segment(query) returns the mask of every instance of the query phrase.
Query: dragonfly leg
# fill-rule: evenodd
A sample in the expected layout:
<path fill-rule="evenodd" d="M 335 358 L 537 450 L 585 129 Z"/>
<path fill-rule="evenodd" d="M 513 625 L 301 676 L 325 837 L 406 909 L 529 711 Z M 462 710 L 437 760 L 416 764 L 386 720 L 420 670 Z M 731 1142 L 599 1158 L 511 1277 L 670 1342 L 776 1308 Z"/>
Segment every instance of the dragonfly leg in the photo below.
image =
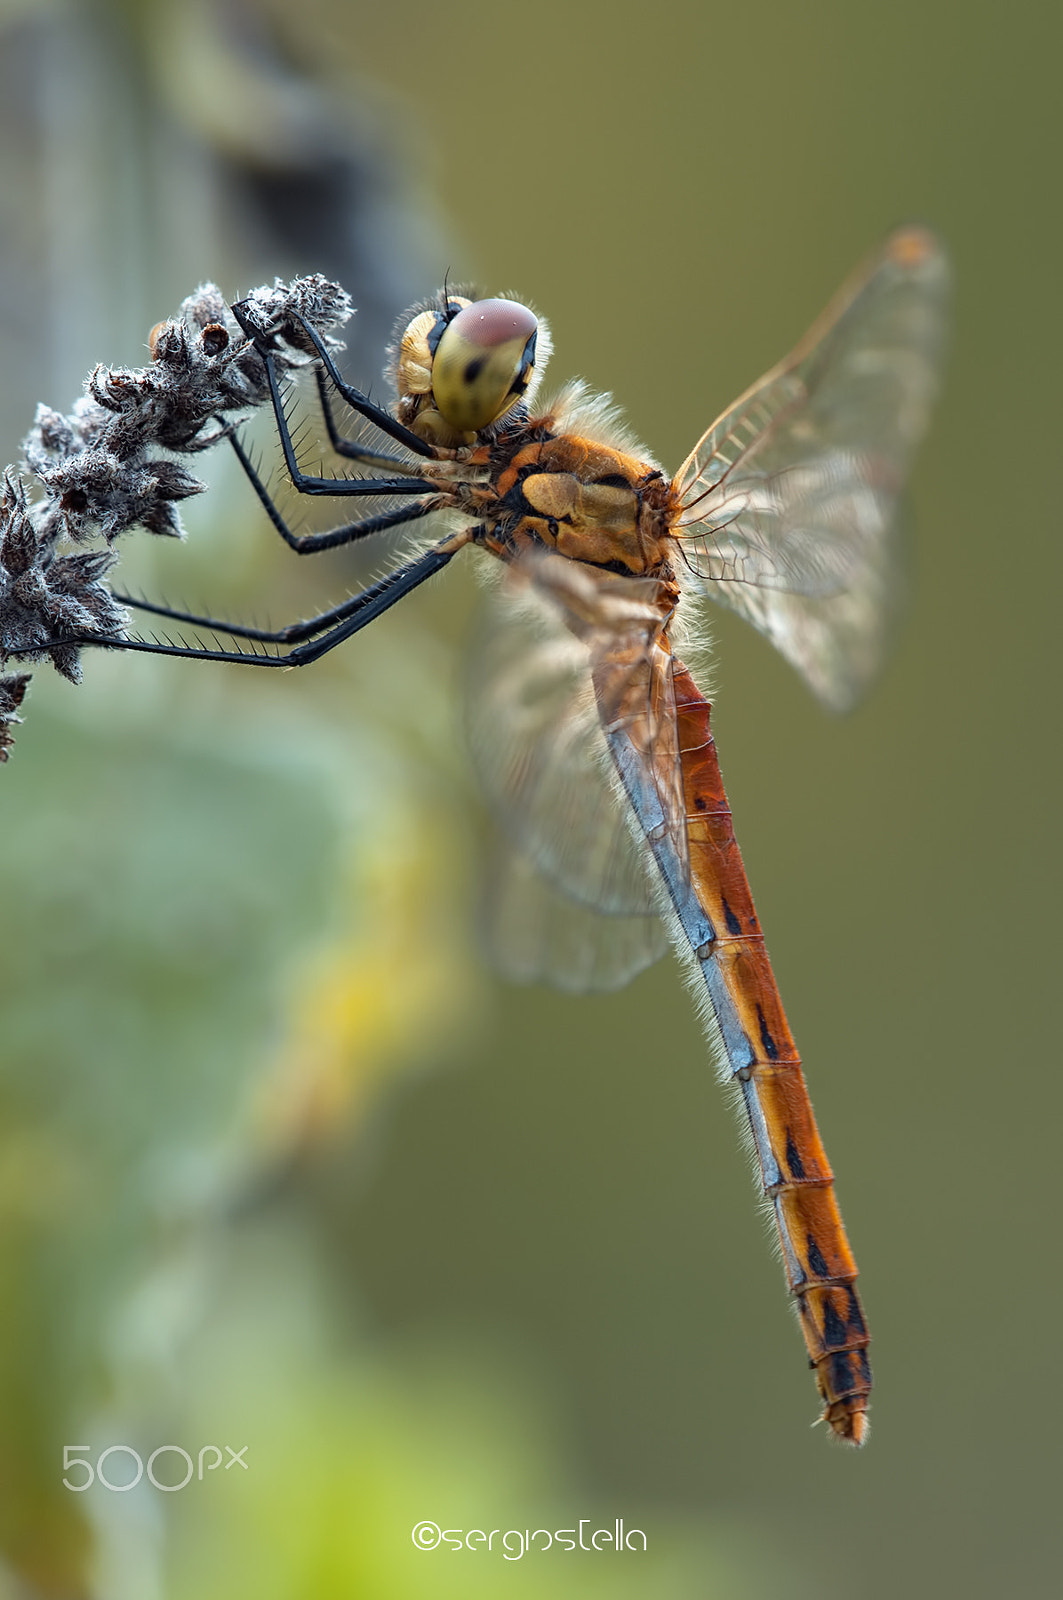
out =
<path fill-rule="evenodd" d="M 438 492 L 438 484 L 427 478 L 408 477 L 352 478 L 321 477 L 305 474 L 299 465 L 277 376 L 272 354 L 260 345 L 259 351 L 265 366 L 272 405 L 288 473 L 297 492 L 308 495 L 354 496 L 413 495 Z M 407 433 L 384 412 L 379 412 L 381 416 L 403 435 Z M 383 423 L 374 415 L 370 418 L 383 429 Z M 372 410 L 375 414 L 380 409 L 374 406 Z"/>
<path fill-rule="evenodd" d="M 375 533 L 406 524 L 446 505 L 446 496 L 439 493 L 357 519 L 333 529 L 314 534 L 298 535 L 292 532 L 265 486 L 246 451 L 235 434 L 230 436 L 232 446 L 242 468 L 272 524 L 291 549 L 303 555 L 348 544 Z M 361 480 L 371 485 L 373 480 Z M 382 492 L 396 492 L 386 488 Z"/>
<path fill-rule="evenodd" d="M 401 424 L 385 409 L 342 379 L 327 347 L 314 329 L 301 318 L 296 317 L 336 389 L 350 407 L 373 423 L 386 435 L 416 455 L 429 460 L 439 459 L 439 451 Z M 260 330 L 245 313 L 246 302 L 238 302 L 231 307 L 237 321 L 254 344 L 265 366 L 274 410 L 289 470 L 297 487 L 301 478 L 306 486 L 301 492 L 342 493 L 367 491 L 343 487 L 348 482 L 359 483 L 363 480 L 324 480 L 330 487 L 319 489 L 310 486 L 319 482 L 301 474 L 295 461 L 278 384 L 268 331 Z M 377 492 L 403 492 L 394 490 Z"/>
<path fill-rule="evenodd" d="M 320 406 L 331 449 L 337 454 L 378 470 L 385 470 L 409 467 L 404 457 L 381 450 L 374 450 L 358 440 L 347 438 L 340 433 L 336 424 L 325 372 L 321 367 L 314 367 Z"/>
<path fill-rule="evenodd" d="M 362 594 L 357 595 L 311 618 L 276 629 L 266 629 L 185 611 L 113 590 L 115 600 L 120 604 L 177 622 L 224 635 L 265 643 L 296 644 L 325 631 L 330 626 L 346 619 L 362 602 Z"/>
<path fill-rule="evenodd" d="M 52 640 L 38 648 L 43 652 L 64 644 L 266 667 L 286 667 L 309 665 L 354 635 L 449 563 L 455 554 L 473 539 L 476 530 L 467 528 L 397 568 L 356 595 L 316 617 L 276 630 L 263 630 L 222 623 L 122 596 L 124 602 L 172 619 L 212 628 L 233 638 L 295 646 L 283 652 L 212 648 L 167 640 L 83 635 Z"/>

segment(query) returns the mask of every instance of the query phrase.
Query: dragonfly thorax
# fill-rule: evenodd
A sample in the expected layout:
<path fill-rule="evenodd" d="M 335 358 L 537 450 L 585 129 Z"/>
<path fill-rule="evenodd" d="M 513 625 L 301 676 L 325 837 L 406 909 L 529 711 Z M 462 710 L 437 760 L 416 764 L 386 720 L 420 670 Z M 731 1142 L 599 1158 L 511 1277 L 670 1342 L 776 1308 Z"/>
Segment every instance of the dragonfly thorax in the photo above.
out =
<path fill-rule="evenodd" d="M 494 544 L 512 558 L 530 546 L 555 550 L 566 558 L 628 575 L 657 576 L 667 568 L 670 489 L 659 470 L 629 455 L 574 434 L 554 434 L 548 429 L 553 417 L 536 418 L 526 430 L 497 441 L 491 449 L 494 470 L 489 485 L 478 491 L 476 512 L 491 528 Z"/>

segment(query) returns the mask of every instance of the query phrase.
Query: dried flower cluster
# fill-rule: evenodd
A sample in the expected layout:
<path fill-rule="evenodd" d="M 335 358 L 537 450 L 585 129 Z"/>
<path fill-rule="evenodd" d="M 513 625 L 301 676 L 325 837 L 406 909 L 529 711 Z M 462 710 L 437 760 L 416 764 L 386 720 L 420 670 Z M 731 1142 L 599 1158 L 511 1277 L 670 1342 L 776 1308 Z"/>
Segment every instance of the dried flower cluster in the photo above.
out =
<path fill-rule="evenodd" d="M 157 326 L 150 337 L 151 364 L 141 369 L 97 367 L 86 382 L 86 392 L 67 416 L 41 405 L 24 444 L 25 464 L 43 493 L 29 502 L 23 480 L 9 467 L 0 490 L 0 667 L 10 658 L 47 656 L 64 677 L 80 681 L 79 648 L 71 639 L 120 633 L 127 618 L 103 579 L 118 557 L 112 547 L 119 535 L 139 526 L 159 535 L 182 536 L 178 503 L 206 487 L 175 456 L 198 453 L 227 435 L 245 412 L 269 398 L 264 365 L 215 286 L 208 283 L 184 301 L 177 316 Z M 242 313 L 255 328 L 272 334 L 278 369 L 300 366 L 314 353 L 299 317 L 335 347 L 330 331 L 350 318 L 352 307 L 346 292 L 319 275 L 254 290 L 241 305 Z M 6 760 L 29 674 L 0 676 L 0 762 Z M 92 550 L 69 549 L 96 539 L 103 542 Z"/>
<path fill-rule="evenodd" d="M 0 761 L 7 761 L 10 747 L 13 741 L 12 725 L 22 720 L 17 714 L 31 674 L 11 674 L 0 676 Z"/>

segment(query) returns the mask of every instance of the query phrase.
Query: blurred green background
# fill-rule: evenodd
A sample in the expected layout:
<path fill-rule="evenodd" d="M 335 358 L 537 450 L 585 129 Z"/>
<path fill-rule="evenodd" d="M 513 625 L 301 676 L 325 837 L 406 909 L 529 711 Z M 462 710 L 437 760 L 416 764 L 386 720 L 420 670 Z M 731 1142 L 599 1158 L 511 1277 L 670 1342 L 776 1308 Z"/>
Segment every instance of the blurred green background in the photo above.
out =
<path fill-rule="evenodd" d="M 829 1448 L 736 1137 L 675 967 L 666 962 L 617 996 L 576 999 L 496 984 L 474 956 L 469 910 L 481 828 L 460 744 L 456 683 L 475 584 L 456 570 L 309 674 L 263 675 L 138 659 L 90 660 L 78 691 L 37 672 L 13 760 L 0 776 L 0 1280 L 0 1595 L 111 1600 L 463 1595 L 741 1596 L 1056 1595 L 1060 1561 L 1056 1134 L 1062 1110 L 1054 1045 L 1059 764 L 1048 646 L 1057 633 L 1061 13 L 1043 4 L 717 4 L 362 5 L 331 0 L 51 5 L 0 4 L 1 459 L 13 459 L 38 398 L 66 410 L 93 361 L 142 361 L 147 329 L 207 276 L 233 296 L 276 272 L 324 270 L 345 280 L 359 305 L 349 368 L 374 378 L 391 316 L 445 273 L 520 292 L 551 318 L 557 381 L 576 373 L 616 394 L 650 449 L 673 467 L 717 410 L 794 343 L 853 264 L 898 220 L 925 220 L 954 255 L 958 295 L 948 388 L 914 479 L 911 604 L 889 671 L 866 706 L 842 722 L 823 716 L 768 647 L 728 616 L 717 622 L 717 734 L 742 848 L 838 1182 L 875 1337 L 873 1441 L 860 1455 Z M 222 464 L 181 550 L 130 549 L 129 572 L 174 599 L 287 621 L 359 580 L 341 559 L 299 564 L 274 542 Z M 249 1445 L 249 1471 L 221 1471 L 179 1493 L 63 1489 L 62 1447 Z M 582 1516 L 646 1529 L 645 1557 L 418 1552 L 412 1526 L 565 1528 Z"/>

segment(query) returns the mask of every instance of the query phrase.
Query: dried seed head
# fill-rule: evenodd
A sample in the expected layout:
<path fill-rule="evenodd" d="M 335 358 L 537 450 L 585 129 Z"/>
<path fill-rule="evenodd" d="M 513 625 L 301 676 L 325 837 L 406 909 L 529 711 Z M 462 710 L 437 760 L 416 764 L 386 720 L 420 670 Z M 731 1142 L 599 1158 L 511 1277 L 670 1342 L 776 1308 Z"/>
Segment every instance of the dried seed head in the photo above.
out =
<path fill-rule="evenodd" d="M 66 416 L 42 404 L 24 444 L 25 461 L 44 493 L 30 505 L 20 478 L 9 469 L 0 486 L 0 666 L 11 657 L 48 655 L 56 669 L 75 682 L 80 678 L 79 642 L 120 632 L 128 619 L 103 580 L 116 559 L 111 547 L 118 536 L 139 525 L 164 537 L 182 535 L 177 503 L 206 487 L 171 455 L 202 451 L 229 432 L 240 413 L 270 398 L 264 362 L 244 336 L 218 288 L 208 282 L 183 302 L 176 316 L 155 324 L 148 338 L 150 365 L 140 368 L 98 366 L 86 382 L 86 391 Z M 302 365 L 313 349 L 303 322 L 334 346 L 331 329 L 351 316 L 351 301 L 340 287 L 317 275 L 252 291 L 254 314 L 272 327 L 278 368 Z M 29 674 L 0 677 L 0 760 L 5 760 Z M 102 536 L 107 548 L 61 553 L 64 536 L 81 543 Z"/>
<path fill-rule="evenodd" d="M 201 343 L 205 354 L 212 359 L 223 353 L 227 348 L 230 342 L 230 337 L 228 332 L 221 323 L 211 323 L 204 328 L 200 336 Z"/>
<path fill-rule="evenodd" d="M 23 673 L 0 676 L 0 763 L 7 762 L 13 741 L 12 725 L 24 720 L 16 714 L 23 699 L 32 675 Z"/>

